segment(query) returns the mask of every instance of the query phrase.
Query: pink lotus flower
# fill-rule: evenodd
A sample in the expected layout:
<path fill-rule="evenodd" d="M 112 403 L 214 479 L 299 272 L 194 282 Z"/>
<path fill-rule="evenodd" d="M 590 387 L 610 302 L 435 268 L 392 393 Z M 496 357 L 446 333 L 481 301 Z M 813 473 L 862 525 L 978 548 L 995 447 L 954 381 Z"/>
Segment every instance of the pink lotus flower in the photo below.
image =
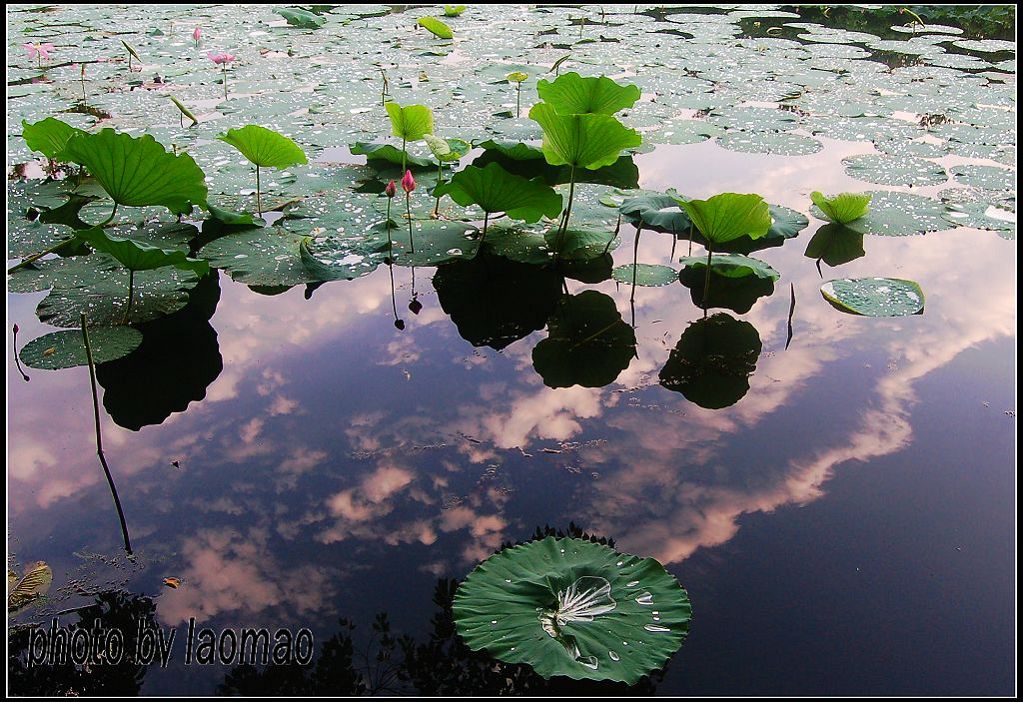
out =
<path fill-rule="evenodd" d="M 208 57 L 214 64 L 219 65 L 226 64 L 232 62 L 237 58 L 233 55 L 225 52 L 212 52 L 212 51 L 207 54 Z"/>
<path fill-rule="evenodd" d="M 390 180 L 386 187 L 384 191 L 388 198 L 393 198 L 396 194 L 396 186 L 394 180 Z"/>
<path fill-rule="evenodd" d="M 30 60 L 38 56 L 40 60 L 49 58 L 50 52 L 55 51 L 55 46 L 51 43 L 33 43 L 29 42 L 24 44 L 28 59 Z"/>
<path fill-rule="evenodd" d="M 416 183 L 412 174 L 410 170 L 406 170 L 405 174 L 401 180 L 401 186 L 406 193 L 410 193 L 416 189 Z"/>
<path fill-rule="evenodd" d="M 197 47 L 202 35 L 202 31 L 200 26 L 196 26 L 192 34 L 192 37 Z"/>

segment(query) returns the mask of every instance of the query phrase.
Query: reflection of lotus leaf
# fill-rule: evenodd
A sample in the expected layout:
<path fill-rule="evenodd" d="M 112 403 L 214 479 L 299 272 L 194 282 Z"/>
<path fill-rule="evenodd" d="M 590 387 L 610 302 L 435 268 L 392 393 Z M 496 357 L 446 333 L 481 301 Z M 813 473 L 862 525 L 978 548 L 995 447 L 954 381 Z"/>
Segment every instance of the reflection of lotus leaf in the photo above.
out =
<path fill-rule="evenodd" d="M 694 322 L 686 329 L 659 375 L 662 387 L 679 392 L 692 402 L 707 409 L 720 409 L 734 404 L 749 391 L 748 376 L 754 372 L 762 346 L 758 331 L 749 323 L 737 320 L 723 312 Z"/>
<path fill-rule="evenodd" d="M 544 678 L 560 674 L 574 679 L 611 680 L 634 684 L 644 675 L 663 666 L 687 636 L 691 608 L 686 593 L 656 560 L 623 554 L 606 546 L 582 539 L 549 537 L 500 551 L 479 565 L 466 579 L 454 597 L 453 614 L 457 631 L 472 650 L 485 649 L 500 661 L 529 664 Z"/>

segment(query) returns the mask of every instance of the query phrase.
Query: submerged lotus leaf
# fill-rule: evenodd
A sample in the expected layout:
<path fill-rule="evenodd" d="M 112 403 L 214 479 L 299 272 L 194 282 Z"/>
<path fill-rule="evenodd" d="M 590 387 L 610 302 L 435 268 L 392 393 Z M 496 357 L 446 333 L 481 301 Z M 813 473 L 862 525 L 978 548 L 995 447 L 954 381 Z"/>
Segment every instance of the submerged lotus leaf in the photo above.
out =
<path fill-rule="evenodd" d="M 684 332 L 659 374 L 660 384 L 668 390 L 679 392 L 694 404 L 707 409 L 719 409 L 733 405 L 749 391 L 749 377 L 754 371 L 763 345 L 755 327 L 747 322 L 737 320 L 725 313 L 718 313 L 692 323 Z"/>
<path fill-rule="evenodd" d="M 602 387 L 614 382 L 635 356 L 636 338 L 633 329 L 623 321 L 612 298 L 593 290 L 588 290 L 576 295 L 563 297 L 548 322 L 548 337 L 537 344 L 532 351 L 533 366 L 548 387 Z"/>
<path fill-rule="evenodd" d="M 282 169 L 308 162 L 305 153 L 293 140 L 272 130 L 256 125 L 249 124 L 241 128 L 232 129 L 217 138 L 235 147 L 247 159 L 256 166 Z"/>
<path fill-rule="evenodd" d="M 592 170 L 611 165 L 617 161 L 623 149 L 639 146 L 643 141 L 639 133 L 626 127 L 613 117 L 601 114 L 561 115 L 552 107 L 544 103 L 537 103 L 530 111 L 529 116 L 541 126 L 544 135 L 542 148 L 547 161 L 551 165 L 565 165 Z"/>
<path fill-rule="evenodd" d="M 41 153 L 51 160 L 61 160 L 63 152 L 69 140 L 77 134 L 85 134 L 85 132 L 53 117 L 49 117 L 33 124 L 23 121 L 22 125 L 23 129 L 22 135 L 26 143 L 31 150 Z"/>
<path fill-rule="evenodd" d="M 72 328 L 79 326 L 81 312 L 87 313 L 90 326 L 116 326 L 124 324 L 129 290 L 129 271 L 106 254 L 96 253 L 84 258 L 97 259 L 96 263 L 77 266 L 54 282 L 52 290 L 38 305 L 36 311 L 40 321 L 57 327 Z M 151 320 L 175 312 L 187 304 L 189 290 L 195 286 L 200 278 L 191 271 L 168 267 L 151 270 L 143 270 L 134 274 L 133 299 L 129 323 L 134 324 Z"/>
<path fill-rule="evenodd" d="M 848 229 L 864 234 L 887 236 L 902 236 L 919 234 L 952 228 L 954 225 L 943 218 L 945 211 L 944 205 L 936 200 L 911 193 L 896 191 L 873 191 L 866 193 L 871 196 L 870 210 L 867 215 L 845 224 Z M 827 219 L 819 209 L 813 213 L 821 219 Z"/>
<path fill-rule="evenodd" d="M 535 222 L 546 216 L 551 219 L 556 218 L 562 211 L 562 196 L 540 178 L 527 179 L 510 173 L 496 163 L 491 163 L 483 168 L 470 165 L 453 175 L 449 181 L 439 186 L 435 191 L 436 196 L 448 195 L 457 203 L 463 206 L 477 205 L 486 213 L 504 212 L 510 219 Z"/>
<path fill-rule="evenodd" d="M 623 200 L 619 207 L 619 211 L 625 220 L 634 226 L 640 226 L 644 229 L 652 229 L 656 231 L 681 235 L 688 230 L 691 225 L 691 221 L 685 211 L 680 206 L 678 198 L 668 195 L 655 193 L 641 195 Z"/>
<path fill-rule="evenodd" d="M 766 235 L 772 224 L 769 207 L 760 195 L 752 194 L 723 193 L 704 200 L 678 200 L 680 204 L 695 226 L 704 237 L 715 244 L 725 243 L 744 236 L 756 239 Z"/>
<path fill-rule="evenodd" d="M 678 278 L 678 274 L 676 270 L 668 266 L 642 263 L 621 265 L 613 269 L 612 276 L 616 281 L 626 284 L 648 287 L 656 287 L 668 285 L 675 282 Z"/>
<path fill-rule="evenodd" d="M 800 156 L 815 154 L 823 149 L 823 144 L 813 138 L 785 132 L 765 132 L 731 131 L 726 134 L 717 138 L 717 144 L 723 148 L 733 151 L 748 153 L 755 153 Z"/>
<path fill-rule="evenodd" d="M 634 85 L 623 86 L 604 76 L 596 77 L 583 77 L 573 71 L 559 76 L 554 81 L 540 80 L 537 84 L 537 90 L 541 100 L 552 106 L 559 115 L 596 114 L 612 115 L 621 110 L 632 107 L 641 96 L 640 89 Z"/>
<path fill-rule="evenodd" d="M 889 278 L 863 278 L 859 279 L 839 279 L 826 282 L 821 287 L 821 292 L 825 299 L 839 310 L 852 314 L 873 317 L 891 317 L 921 314 L 924 308 L 924 294 L 919 285 L 913 281 Z"/>
<path fill-rule="evenodd" d="M 829 221 L 839 224 L 845 224 L 865 216 L 868 212 L 872 195 L 868 193 L 843 193 L 828 198 L 818 191 L 813 191 L 811 195 L 811 200 L 823 213 Z"/>
<path fill-rule="evenodd" d="M 946 182 L 948 177 L 943 167 L 929 160 L 908 156 L 893 156 L 885 154 L 866 154 L 844 158 L 843 163 L 847 174 L 852 177 L 867 182 L 885 185 L 904 185 L 919 186 L 936 185 Z"/>
<path fill-rule="evenodd" d="M 19 353 L 20 360 L 31 368 L 55 370 L 87 365 L 88 359 L 81 330 L 63 330 L 44 335 L 33 340 L 24 346 Z M 94 364 L 97 364 L 117 359 L 127 355 L 133 351 L 142 343 L 143 334 L 132 327 L 89 327 L 89 340 Z"/>
<path fill-rule="evenodd" d="M 744 255 L 723 253 L 711 256 L 711 269 L 716 276 L 731 278 L 743 278 L 752 276 L 762 279 L 777 281 L 781 276 L 775 269 L 765 262 Z M 685 268 L 701 272 L 707 267 L 707 261 L 705 257 L 698 256 L 682 257 L 679 262 Z"/>
<path fill-rule="evenodd" d="M 68 141 L 62 157 L 85 167 L 114 202 L 120 205 L 140 207 L 155 205 L 164 206 L 175 214 L 188 214 L 193 206 L 204 204 L 207 196 L 204 174 L 189 154 L 171 154 L 151 136 L 145 135 L 136 138 L 109 128 L 93 134 L 76 134 Z"/>
<path fill-rule="evenodd" d="M 472 650 L 484 649 L 500 661 L 530 665 L 541 677 L 566 676 L 573 679 L 606 680 L 635 684 L 643 676 L 661 668 L 685 640 L 692 611 L 687 594 L 659 562 L 618 552 L 607 546 L 579 539 L 549 537 L 499 551 L 470 573 L 455 594 L 452 609 L 456 631 Z"/>
<path fill-rule="evenodd" d="M 421 105 L 413 105 L 402 107 L 393 102 L 389 102 L 384 105 L 391 122 L 393 135 L 408 142 L 421 140 L 425 134 L 433 134 L 433 114 L 429 107 Z"/>

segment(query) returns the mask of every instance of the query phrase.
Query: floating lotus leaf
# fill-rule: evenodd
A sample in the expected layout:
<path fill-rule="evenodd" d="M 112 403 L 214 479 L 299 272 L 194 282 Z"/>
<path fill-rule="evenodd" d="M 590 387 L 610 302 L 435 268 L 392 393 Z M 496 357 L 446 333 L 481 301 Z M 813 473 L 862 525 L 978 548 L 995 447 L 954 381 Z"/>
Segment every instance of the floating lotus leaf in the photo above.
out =
<path fill-rule="evenodd" d="M 529 664 L 541 677 L 564 676 L 575 679 L 608 680 L 634 684 L 643 676 L 661 668 L 686 639 L 692 610 L 686 593 L 657 560 L 620 553 L 606 546 L 579 539 L 550 537 L 505 549 L 490 557 L 469 574 L 456 593 L 452 608 L 456 631 L 473 651 L 483 649 L 502 662 Z"/>
<path fill-rule="evenodd" d="M 576 295 L 563 297 L 548 322 L 549 336 L 537 344 L 532 351 L 533 366 L 548 387 L 602 387 L 613 382 L 630 363 L 635 354 L 636 339 L 633 329 L 623 321 L 612 298 L 591 289 Z"/>
<path fill-rule="evenodd" d="M 64 330 L 44 335 L 33 340 L 24 346 L 18 354 L 24 364 L 32 368 L 54 370 L 87 365 L 88 359 L 81 330 Z M 90 344 L 94 363 L 101 363 L 123 357 L 135 350 L 142 342 L 142 333 L 132 327 L 96 327 L 89 330 Z"/>
<path fill-rule="evenodd" d="M 947 203 L 947 211 L 943 216 L 947 221 L 955 225 L 1000 232 L 1014 232 L 1016 228 L 1015 217 L 1008 211 L 986 202 L 973 202 L 969 203 Z"/>
<path fill-rule="evenodd" d="M 85 132 L 55 118 L 49 117 L 33 124 L 23 121 L 22 125 L 23 129 L 22 135 L 26 143 L 31 150 L 41 153 L 51 160 L 62 160 L 62 154 L 69 140 L 77 134 L 85 134 Z"/>
<path fill-rule="evenodd" d="M 552 106 L 539 102 L 531 108 L 529 116 L 541 126 L 544 134 L 543 151 L 547 161 L 552 165 L 565 165 L 592 170 L 613 164 L 617 161 L 623 149 L 638 146 L 642 143 L 642 137 L 634 130 L 625 127 L 612 116 L 600 114 L 560 115 Z"/>
<path fill-rule="evenodd" d="M 208 261 L 212 266 L 228 273 L 233 280 L 252 286 L 290 286 L 318 281 L 315 272 L 308 270 L 301 258 L 300 247 L 303 235 L 288 232 L 278 227 L 269 227 L 264 229 L 228 234 L 205 245 L 199 252 L 199 256 Z"/>
<path fill-rule="evenodd" d="M 413 239 L 410 243 L 407 220 L 392 224 L 390 231 L 390 250 L 395 264 L 403 266 L 435 266 L 450 261 L 472 258 L 476 254 L 480 244 L 479 230 L 469 224 L 439 220 L 414 220 L 413 225 Z M 388 230 L 385 222 L 380 222 L 369 229 L 363 246 L 382 254 L 388 251 Z"/>
<path fill-rule="evenodd" d="M 868 214 L 844 225 L 849 229 L 860 233 L 887 236 L 905 236 L 952 228 L 952 224 L 944 219 L 945 208 L 943 204 L 936 200 L 911 193 L 895 191 L 872 191 L 864 194 L 871 196 L 870 210 Z M 827 219 L 819 209 L 813 213 L 821 219 Z"/>
<path fill-rule="evenodd" d="M 477 205 L 488 214 L 504 212 L 510 219 L 535 222 L 545 216 L 553 220 L 562 212 L 562 197 L 540 178 L 526 179 L 509 173 L 496 163 L 492 163 L 483 168 L 469 166 L 454 174 L 448 182 L 441 185 L 434 191 L 437 196 L 448 195 L 461 206 Z"/>
<path fill-rule="evenodd" d="M 729 278 L 744 278 L 752 276 L 762 279 L 776 281 L 780 278 L 780 274 L 768 264 L 757 259 L 742 255 L 722 253 L 713 255 L 711 262 L 712 271 L 718 276 Z M 684 268 L 697 270 L 701 276 L 707 265 L 706 257 L 694 256 L 690 257 L 683 257 L 679 262 Z"/>
<path fill-rule="evenodd" d="M 67 143 L 62 158 L 84 166 L 114 202 L 120 205 L 140 207 L 155 205 L 164 206 L 175 214 L 187 214 L 193 205 L 205 205 L 207 194 L 204 174 L 189 154 L 172 155 L 150 135 L 143 135 L 136 138 L 109 128 L 93 134 L 75 134 Z"/>
<path fill-rule="evenodd" d="M 604 76 L 584 78 L 574 71 L 558 76 L 554 81 L 540 80 L 537 84 L 537 90 L 541 100 L 550 105 L 559 115 L 598 114 L 612 115 L 621 110 L 632 107 L 641 96 L 640 89 L 634 85 L 623 86 Z"/>
<path fill-rule="evenodd" d="M 636 264 L 627 264 L 616 267 L 612 272 L 612 277 L 617 281 L 625 284 L 649 287 L 657 287 L 672 284 L 679 278 L 676 270 L 668 266 L 642 263 Z"/>
<path fill-rule="evenodd" d="M 839 224 L 845 224 L 865 216 L 868 212 L 872 195 L 868 193 L 844 193 L 828 198 L 818 191 L 813 191 L 811 195 L 811 200 L 824 214 L 829 221 Z"/>
<path fill-rule="evenodd" d="M 573 228 L 564 231 L 559 242 L 557 231 L 553 229 L 548 230 L 544 236 L 549 248 L 557 251 L 559 259 L 581 261 L 597 258 L 617 248 L 621 241 L 613 231 L 589 230 Z"/>
<path fill-rule="evenodd" d="M 514 261 L 527 264 L 540 265 L 553 262 L 555 258 L 555 252 L 545 237 L 545 230 L 539 227 L 515 227 L 497 226 L 488 229 L 485 246 L 496 255 Z"/>
<path fill-rule="evenodd" d="M 423 17 L 418 19 L 418 25 L 426 29 L 439 38 L 444 39 L 453 39 L 453 33 L 450 27 L 442 21 L 433 17 Z"/>
<path fill-rule="evenodd" d="M 403 107 L 393 102 L 389 102 L 384 104 L 391 121 L 393 135 L 409 142 L 421 140 L 425 134 L 433 134 L 433 114 L 429 107 L 421 105 L 414 105 Z"/>
<path fill-rule="evenodd" d="M 413 170 L 417 168 L 426 169 L 432 169 L 436 166 L 427 159 L 418 157 L 411 154 L 405 154 L 399 149 L 389 144 L 380 144 L 357 142 L 350 146 L 350 152 L 354 155 L 365 155 L 368 162 L 381 161 L 400 166 L 404 163 Z"/>
<path fill-rule="evenodd" d="M 826 282 L 821 287 L 821 292 L 825 299 L 839 310 L 852 314 L 873 317 L 891 317 L 921 314 L 924 308 L 924 293 L 916 282 L 907 280 L 887 278 L 862 278 L 860 279 L 839 279 Z"/>
<path fill-rule="evenodd" d="M 272 130 L 252 124 L 236 129 L 232 129 L 217 138 L 235 147 L 253 164 L 259 167 L 269 167 L 282 169 L 308 162 L 305 153 L 296 143 L 287 137 Z"/>
<path fill-rule="evenodd" d="M 948 177 L 943 167 L 929 160 L 907 156 L 892 156 L 885 154 L 867 154 L 848 157 L 843 160 L 845 171 L 851 177 L 867 182 L 885 185 L 901 185 L 924 186 L 945 183 Z"/>
<path fill-rule="evenodd" d="M 718 313 L 694 322 L 686 329 L 659 375 L 661 385 L 667 389 L 680 393 L 696 405 L 708 409 L 720 409 L 737 403 L 749 390 L 749 377 L 754 371 L 763 345 L 755 327 L 746 322 L 737 320 L 724 313 Z"/>
<path fill-rule="evenodd" d="M 762 131 L 782 131 L 794 129 L 798 126 L 799 117 L 794 113 L 776 108 L 758 107 L 734 107 L 714 110 L 707 119 L 711 124 L 731 130 Z"/>
<path fill-rule="evenodd" d="M 998 190 L 1009 191 L 1015 189 L 1016 174 L 1015 170 L 993 166 L 974 164 L 961 164 L 950 167 L 955 181 L 967 185 L 988 190 Z"/>
<path fill-rule="evenodd" d="M 823 144 L 813 138 L 785 132 L 769 132 L 731 131 L 726 134 L 717 138 L 717 144 L 723 148 L 738 152 L 801 156 L 817 153 L 823 149 Z"/>
<path fill-rule="evenodd" d="M 678 198 L 669 195 L 657 194 L 647 194 L 625 199 L 619 207 L 619 211 L 625 220 L 635 226 L 642 225 L 643 229 L 652 229 L 656 231 L 682 235 L 692 226 L 689 217 L 679 204 Z"/>

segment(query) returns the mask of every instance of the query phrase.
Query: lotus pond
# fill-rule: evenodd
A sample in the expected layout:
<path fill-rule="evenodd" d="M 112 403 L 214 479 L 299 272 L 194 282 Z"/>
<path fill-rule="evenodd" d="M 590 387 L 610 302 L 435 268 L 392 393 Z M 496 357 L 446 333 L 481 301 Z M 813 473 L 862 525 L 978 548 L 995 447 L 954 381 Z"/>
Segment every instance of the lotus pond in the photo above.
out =
<path fill-rule="evenodd" d="M 1013 694 L 1015 651 L 1016 44 L 1014 6 L 81 6 L 8 7 L 7 150 L 9 692 L 20 694 Z M 95 645 L 79 658 L 42 655 L 59 634 Z M 237 653 L 263 633 L 274 644 L 271 664 Z"/>

